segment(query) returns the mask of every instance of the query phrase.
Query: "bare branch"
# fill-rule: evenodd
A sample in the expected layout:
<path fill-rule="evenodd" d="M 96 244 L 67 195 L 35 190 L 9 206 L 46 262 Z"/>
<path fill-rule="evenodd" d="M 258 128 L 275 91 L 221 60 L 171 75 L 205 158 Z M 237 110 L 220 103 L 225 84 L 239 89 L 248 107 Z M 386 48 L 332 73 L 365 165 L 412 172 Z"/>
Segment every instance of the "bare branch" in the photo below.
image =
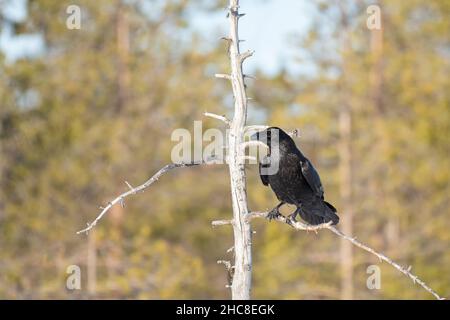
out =
<path fill-rule="evenodd" d="M 266 125 L 250 125 L 245 127 L 245 134 L 249 134 L 251 132 L 256 132 L 264 130 L 270 127 Z"/>
<path fill-rule="evenodd" d="M 245 53 L 239 54 L 239 62 L 242 63 L 248 58 L 254 54 L 254 50 L 248 50 L 244 52 Z"/>
<path fill-rule="evenodd" d="M 219 264 L 223 264 L 225 267 L 227 272 L 228 284 L 224 287 L 230 288 L 232 284 L 233 277 L 234 271 L 234 266 L 232 266 L 230 261 L 226 260 L 218 260 L 217 263 Z"/>
<path fill-rule="evenodd" d="M 128 189 L 133 190 L 133 188 L 129 183 L 128 181 L 125 181 L 125 184 L 130 188 Z"/>
<path fill-rule="evenodd" d="M 210 164 L 207 162 L 201 162 L 197 163 L 175 163 L 167 164 L 145 182 L 142 184 L 134 188 L 127 182 L 126 183 L 130 190 L 121 194 L 111 201 L 104 207 L 100 207 L 102 211 L 100 213 L 95 219 L 92 223 L 87 223 L 87 227 L 77 232 L 77 234 L 84 233 L 88 233 L 98 222 L 115 204 L 119 204 L 124 205 L 124 199 L 129 196 L 142 192 L 155 182 L 165 173 L 173 169 L 183 167 L 189 167 L 204 164 Z"/>
<path fill-rule="evenodd" d="M 255 146 L 256 147 L 263 147 L 265 149 L 269 149 L 269 146 L 263 142 L 262 141 L 252 140 L 251 141 L 243 142 L 241 145 L 242 149 L 244 150 L 249 147 Z"/>
<path fill-rule="evenodd" d="M 232 268 L 231 263 L 230 261 L 226 260 L 218 260 L 217 263 L 220 264 L 224 264 L 225 268 L 228 270 L 230 270 Z"/>
<path fill-rule="evenodd" d="M 285 223 L 297 230 L 310 231 L 315 231 L 322 229 L 328 228 L 331 226 L 331 222 L 317 225 L 311 225 L 303 223 L 299 221 L 295 222 L 295 221 L 290 220 L 282 215 L 280 215 L 272 220 Z M 266 218 L 268 212 L 250 212 L 246 217 L 248 222 L 249 221 L 255 218 Z"/>
<path fill-rule="evenodd" d="M 411 273 L 410 271 L 412 267 L 410 266 L 406 268 L 393 261 L 393 260 L 369 247 L 356 239 L 355 237 L 350 237 L 331 225 L 331 222 L 318 225 L 310 225 L 300 222 L 294 222 L 281 215 L 274 219 L 276 221 L 285 223 L 297 230 L 315 231 L 316 232 L 321 229 L 327 229 L 342 238 L 350 242 L 354 245 L 374 255 L 380 259 L 380 261 L 384 261 L 392 266 L 411 279 L 413 282 L 418 284 L 437 299 L 440 300 L 445 300 L 445 298 L 441 297 L 432 289 L 424 282 L 417 276 Z M 265 218 L 269 212 L 251 212 L 247 215 L 247 219 L 250 220 L 254 218 Z"/>
<path fill-rule="evenodd" d="M 217 73 L 219 74 L 215 74 L 216 79 L 217 78 L 230 80 L 232 79 L 230 75 L 228 74 L 221 74 Z"/>
<path fill-rule="evenodd" d="M 216 119 L 221 121 L 225 123 L 229 126 L 231 122 L 229 119 L 228 119 L 223 115 L 219 115 L 212 113 L 208 112 L 204 112 L 204 116 Z"/>
<path fill-rule="evenodd" d="M 381 260 L 391 265 L 399 271 L 411 279 L 413 282 L 418 284 L 431 294 L 438 300 L 445 300 L 445 298 L 441 297 L 431 288 L 424 282 L 415 275 L 410 272 L 412 265 L 407 268 L 403 267 L 386 256 L 378 252 L 366 245 L 351 237 L 346 235 L 339 230 L 334 227 L 330 225 L 327 229 L 328 229 L 337 235 L 349 241 L 356 246 L 376 256 Z"/>
<path fill-rule="evenodd" d="M 214 227 L 226 225 L 231 225 L 233 224 L 233 220 L 215 220 L 211 222 L 212 226 Z"/>

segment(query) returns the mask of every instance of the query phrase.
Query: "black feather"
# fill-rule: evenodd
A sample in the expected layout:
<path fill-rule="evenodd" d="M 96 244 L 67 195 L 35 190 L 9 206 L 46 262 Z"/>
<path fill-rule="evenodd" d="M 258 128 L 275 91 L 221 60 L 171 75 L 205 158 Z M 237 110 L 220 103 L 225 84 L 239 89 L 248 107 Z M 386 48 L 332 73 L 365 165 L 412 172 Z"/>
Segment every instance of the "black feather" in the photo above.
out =
<path fill-rule="evenodd" d="M 265 143 L 269 146 L 269 155 L 259 165 L 259 171 L 261 180 L 265 186 L 269 185 L 281 202 L 291 204 L 297 206 L 297 210 L 293 213 L 293 219 L 295 219 L 296 214 L 300 214 L 301 218 L 307 222 L 314 225 L 331 221 L 336 225 L 339 221 L 336 209 L 330 204 L 324 200 L 324 190 L 318 173 L 310 161 L 302 153 L 296 146 L 295 143 L 289 135 L 279 128 L 275 127 L 271 127 L 253 136 L 253 137 Z M 278 210 L 278 206 L 273 210 Z"/>

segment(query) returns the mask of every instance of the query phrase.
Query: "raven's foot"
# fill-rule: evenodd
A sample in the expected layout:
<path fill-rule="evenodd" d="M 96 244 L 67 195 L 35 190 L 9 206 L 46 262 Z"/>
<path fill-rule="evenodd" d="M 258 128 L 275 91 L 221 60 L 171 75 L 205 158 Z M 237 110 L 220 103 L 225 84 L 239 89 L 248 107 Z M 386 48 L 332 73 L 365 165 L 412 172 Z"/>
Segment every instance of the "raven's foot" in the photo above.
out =
<path fill-rule="evenodd" d="M 279 213 L 278 208 L 275 208 L 273 209 L 266 215 L 266 219 L 268 219 L 270 221 L 274 219 L 276 219 L 281 216 L 283 216 Z"/>
<path fill-rule="evenodd" d="M 277 219 L 278 217 L 282 216 L 279 211 L 280 207 L 284 205 L 284 202 L 282 201 L 266 215 L 266 219 L 268 219 L 270 221 L 274 219 Z"/>
<path fill-rule="evenodd" d="M 296 221 L 296 217 L 298 214 L 298 209 L 291 214 L 286 217 L 286 223 L 292 226 L 292 225 L 298 221 Z"/>

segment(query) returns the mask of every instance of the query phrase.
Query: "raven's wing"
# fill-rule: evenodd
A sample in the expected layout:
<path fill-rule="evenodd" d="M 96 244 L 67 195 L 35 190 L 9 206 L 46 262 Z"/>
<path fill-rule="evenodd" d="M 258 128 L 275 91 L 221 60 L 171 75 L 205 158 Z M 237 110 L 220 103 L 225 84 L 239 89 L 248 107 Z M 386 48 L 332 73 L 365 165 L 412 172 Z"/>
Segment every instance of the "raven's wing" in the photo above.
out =
<path fill-rule="evenodd" d="M 266 167 L 267 167 L 267 161 L 265 158 L 262 163 L 261 161 L 259 164 L 259 172 L 262 183 L 266 186 L 270 185 L 269 184 L 269 181 L 268 176 L 262 173 L 263 170 L 262 169 Z"/>
<path fill-rule="evenodd" d="M 321 198 L 322 200 L 324 197 L 324 193 L 322 184 L 319 175 L 312 164 L 309 160 L 305 158 L 305 159 L 301 161 L 301 168 L 302 174 L 311 188 L 315 194 L 317 196 Z"/>

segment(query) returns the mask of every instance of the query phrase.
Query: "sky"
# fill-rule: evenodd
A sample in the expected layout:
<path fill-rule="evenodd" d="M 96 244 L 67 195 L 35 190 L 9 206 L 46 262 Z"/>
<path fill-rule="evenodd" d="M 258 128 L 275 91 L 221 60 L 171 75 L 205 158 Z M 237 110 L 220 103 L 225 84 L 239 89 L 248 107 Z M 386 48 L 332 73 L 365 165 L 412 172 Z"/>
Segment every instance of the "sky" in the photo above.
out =
<path fill-rule="evenodd" d="M 247 40 L 241 44 L 242 50 L 250 49 L 255 50 L 254 56 L 247 61 L 246 68 L 250 70 L 259 69 L 269 74 L 275 73 L 284 66 L 291 68 L 297 68 L 294 57 L 296 53 L 293 44 L 294 40 L 304 34 L 310 21 L 312 9 L 308 5 L 308 0 L 242 0 L 240 11 L 247 14 L 240 20 L 240 38 Z M 24 56 L 32 56 L 42 52 L 43 40 L 39 34 L 30 34 L 13 37 L 12 30 L 4 23 L 0 37 L 0 49 L 6 54 L 8 62 Z M 193 30 L 198 31 L 209 41 L 216 43 L 221 35 L 225 35 L 227 30 L 226 10 L 225 6 L 221 13 L 201 12 L 193 15 L 191 21 Z M 26 0 L 13 0 L 4 8 L 9 18 L 19 22 L 26 19 Z"/>
<path fill-rule="evenodd" d="M 311 21 L 311 14 L 313 10 L 308 4 L 308 0 L 245 0 L 240 2 L 240 11 L 247 14 L 240 20 L 239 29 L 239 38 L 247 40 L 241 44 L 242 51 L 249 49 L 255 50 L 254 56 L 246 62 L 246 67 L 250 69 L 260 69 L 269 74 L 275 73 L 282 67 L 287 65 L 291 67 L 295 67 L 295 61 L 294 57 L 296 53 L 293 43 L 295 39 L 305 34 L 307 28 Z M 195 29 L 205 34 L 210 41 L 217 41 L 218 36 L 227 34 L 228 22 L 225 18 L 227 13 L 224 7 L 223 11 L 216 14 L 201 14 L 192 21 Z"/>
<path fill-rule="evenodd" d="M 19 36 L 14 36 L 12 28 L 9 24 L 4 22 L 1 26 L 0 39 L 0 50 L 6 55 L 7 61 L 13 61 L 19 58 L 27 56 L 33 56 L 42 52 L 43 44 L 43 37 L 38 34 L 23 34 Z M 12 1 L 8 1 L 1 8 L 5 16 L 12 21 L 17 22 L 21 22 L 25 20 L 27 16 L 27 12 L 26 8 L 27 0 L 16 0 Z"/>

